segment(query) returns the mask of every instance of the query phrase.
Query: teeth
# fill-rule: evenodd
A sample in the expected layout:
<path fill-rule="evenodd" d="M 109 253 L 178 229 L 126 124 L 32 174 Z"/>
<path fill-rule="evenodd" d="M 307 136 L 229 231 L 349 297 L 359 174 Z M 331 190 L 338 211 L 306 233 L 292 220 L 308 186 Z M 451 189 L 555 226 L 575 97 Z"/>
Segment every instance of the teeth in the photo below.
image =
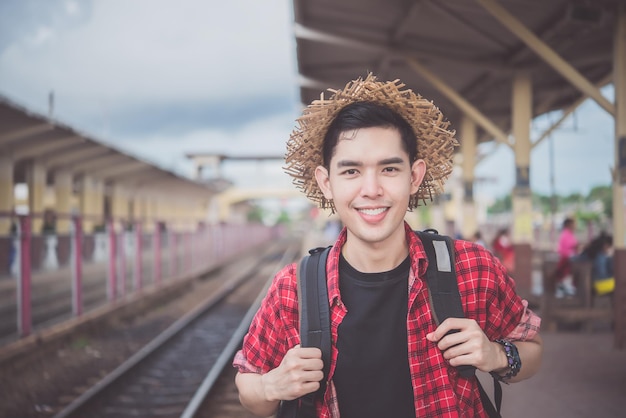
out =
<path fill-rule="evenodd" d="M 377 215 L 382 213 L 388 209 L 385 208 L 378 208 L 374 209 L 359 209 L 359 211 L 367 215 Z"/>

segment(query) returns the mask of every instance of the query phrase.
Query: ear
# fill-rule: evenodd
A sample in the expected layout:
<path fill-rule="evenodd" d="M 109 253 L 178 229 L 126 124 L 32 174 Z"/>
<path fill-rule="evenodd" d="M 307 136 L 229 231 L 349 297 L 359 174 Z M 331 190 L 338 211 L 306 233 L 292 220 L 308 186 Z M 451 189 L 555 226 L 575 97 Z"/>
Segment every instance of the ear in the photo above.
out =
<path fill-rule="evenodd" d="M 417 159 L 413 164 L 411 168 L 411 195 L 417 192 L 424 178 L 426 170 L 426 163 L 421 159 Z"/>
<path fill-rule="evenodd" d="M 330 185 L 329 174 L 328 170 L 322 166 L 317 166 L 315 170 L 315 179 L 323 194 L 326 199 L 333 199 L 332 193 Z"/>

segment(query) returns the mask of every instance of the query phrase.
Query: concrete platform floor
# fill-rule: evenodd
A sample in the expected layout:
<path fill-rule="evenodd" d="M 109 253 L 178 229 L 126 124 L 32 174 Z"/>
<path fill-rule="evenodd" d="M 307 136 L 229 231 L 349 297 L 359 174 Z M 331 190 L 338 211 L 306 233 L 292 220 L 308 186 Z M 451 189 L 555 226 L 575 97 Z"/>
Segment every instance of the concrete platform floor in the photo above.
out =
<path fill-rule="evenodd" d="M 562 332 L 542 333 L 544 344 L 544 358 L 540 371 L 531 379 L 511 385 L 503 385 L 503 397 L 502 416 L 506 418 L 561 418 L 626 417 L 626 350 L 618 350 L 614 348 L 613 333 L 608 330 L 592 332 Z"/>

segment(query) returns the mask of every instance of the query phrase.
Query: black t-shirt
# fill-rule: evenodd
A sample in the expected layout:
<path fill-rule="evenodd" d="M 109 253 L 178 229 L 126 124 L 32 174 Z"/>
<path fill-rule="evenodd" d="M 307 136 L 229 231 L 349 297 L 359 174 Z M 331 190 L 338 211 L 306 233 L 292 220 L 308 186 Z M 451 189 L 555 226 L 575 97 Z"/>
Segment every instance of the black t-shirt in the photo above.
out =
<path fill-rule="evenodd" d="M 390 271 L 379 273 L 362 273 L 356 270 L 341 256 L 339 263 L 339 283 L 342 300 L 348 311 L 338 330 L 338 360 L 333 379 L 337 391 L 340 413 L 343 418 L 392 417 L 396 418 L 415 417 L 414 401 L 408 361 L 408 349 L 406 321 L 408 310 L 408 278 L 410 267 L 409 256 L 397 267 Z"/>

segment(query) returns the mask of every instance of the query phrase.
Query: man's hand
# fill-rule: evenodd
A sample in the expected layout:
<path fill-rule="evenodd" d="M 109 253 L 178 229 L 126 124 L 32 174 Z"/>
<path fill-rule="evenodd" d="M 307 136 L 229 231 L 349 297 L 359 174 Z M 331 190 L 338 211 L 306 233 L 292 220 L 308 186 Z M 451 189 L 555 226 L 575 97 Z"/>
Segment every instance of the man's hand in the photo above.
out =
<path fill-rule="evenodd" d="M 302 348 L 299 344 L 288 351 L 279 366 L 262 376 L 262 380 L 265 394 L 265 398 L 269 401 L 278 400 L 291 400 L 315 391 L 320 388 L 320 382 L 323 378 L 323 366 L 321 350 L 318 348 Z"/>
<path fill-rule="evenodd" d="M 474 319 L 463 318 L 448 318 L 438 326 L 434 332 L 427 334 L 426 338 L 430 341 L 437 343 L 438 348 L 443 351 L 443 356 L 452 366 L 471 365 L 484 372 L 498 371 L 507 367 L 507 361 L 505 353 L 499 344 L 490 341 Z M 451 330 L 460 330 L 458 332 L 445 336 Z"/>

